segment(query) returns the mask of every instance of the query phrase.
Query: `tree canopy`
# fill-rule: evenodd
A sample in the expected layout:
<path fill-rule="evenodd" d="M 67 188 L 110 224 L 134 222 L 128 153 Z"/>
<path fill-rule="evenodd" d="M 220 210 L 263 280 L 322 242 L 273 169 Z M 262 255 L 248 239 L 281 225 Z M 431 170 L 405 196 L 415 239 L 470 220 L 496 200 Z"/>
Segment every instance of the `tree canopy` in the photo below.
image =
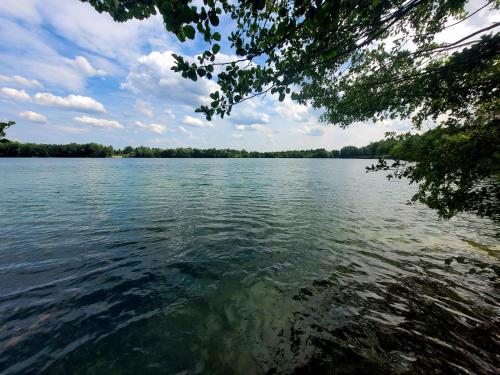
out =
<path fill-rule="evenodd" d="M 5 132 L 7 128 L 15 124 L 15 122 L 11 121 L 7 121 L 9 122 L 0 122 L 0 141 L 3 140 L 6 134 L 6 132 Z"/>
<path fill-rule="evenodd" d="M 455 17 L 458 23 L 470 16 L 464 10 L 465 0 L 410 0 L 402 1 L 380 0 L 302 0 L 288 1 L 242 0 L 230 2 L 226 0 L 203 0 L 203 6 L 194 6 L 192 0 L 81 0 L 90 2 L 99 12 L 108 12 L 117 21 L 122 22 L 134 18 L 143 19 L 159 12 L 163 17 L 166 29 L 176 34 L 181 42 L 201 36 L 208 46 L 201 51 L 195 63 L 182 56 L 175 55 L 177 64 L 174 70 L 179 71 L 184 77 L 195 81 L 199 78 L 215 79 L 221 89 L 211 95 L 212 103 L 199 109 L 210 119 L 215 114 L 222 116 L 230 113 L 234 105 L 255 96 L 269 92 L 278 94 L 281 101 L 288 93 L 301 102 L 309 102 L 319 108 L 325 109 L 324 120 L 343 125 L 387 115 L 408 116 L 419 110 L 416 121 L 451 110 L 458 104 L 473 97 L 489 94 L 499 68 L 493 64 L 498 51 L 498 35 L 478 39 L 476 31 L 467 36 L 448 43 L 435 43 L 434 36 L 449 26 L 446 22 Z M 228 61 L 219 61 L 220 41 L 226 38 L 237 57 Z M 463 91 L 462 97 L 432 106 L 450 87 Z M 229 26 L 219 27 L 222 15 L 230 19 Z M 484 26 L 481 31 L 492 30 L 499 26 L 499 22 Z M 490 1 L 482 7 L 499 7 L 500 1 Z M 468 45 L 468 50 L 457 52 L 450 57 L 450 52 Z M 417 95 L 409 95 L 409 90 L 418 89 Z M 422 100 L 427 100 L 421 112 L 419 107 Z M 466 79 L 456 79 L 459 74 Z"/>
<path fill-rule="evenodd" d="M 487 24 L 465 36 L 446 42 L 436 42 L 436 35 L 446 29 L 451 29 L 483 9 L 499 9 L 500 0 L 489 0 L 469 13 L 465 11 L 466 0 L 237 0 L 203 0 L 203 4 L 189 0 L 80 0 L 88 2 L 99 12 L 108 12 L 116 21 L 123 22 L 133 18 L 143 19 L 159 12 L 163 17 L 166 29 L 176 35 L 181 42 L 199 37 L 206 43 L 194 61 L 186 56 L 174 55 L 177 64 L 172 68 L 190 80 L 211 79 L 218 84 L 219 89 L 211 94 L 211 103 L 196 109 L 209 119 L 229 115 L 235 105 L 259 95 L 276 94 L 281 101 L 288 95 L 295 100 L 323 110 L 322 121 L 344 127 L 356 122 L 392 118 L 409 119 L 417 129 L 427 120 L 436 121 L 444 118 L 440 126 L 455 134 L 461 133 L 472 143 L 477 126 L 489 136 L 498 127 L 499 102 L 498 91 L 500 74 L 498 22 Z M 419 174 L 419 168 L 406 168 L 405 176 L 420 183 L 420 188 L 428 191 L 434 187 L 433 199 L 449 205 L 452 199 L 465 200 L 462 190 L 492 178 L 498 178 L 498 168 L 493 164 L 499 148 L 489 142 L 487 153 L 492 161 L 477 174 L 463 168 L 462 160 L 445 145 L 446 137 L 439 137 L 442 153 L 450 152 L 450 164 L 442 171 L 447 175 L 444 179 L 434 172 L 442 158 L 438 152 L 430 153 L 437 159 L 427 160 L 427 173 Z M 221 58 L 220 43 L 224 38 L 235 56 Z M 469 174 L 473 183 L 462 185 L 466 180 L 452 176 Z M 432 202 L 422 193 L 419 200 L 428 204 Z M 450 212 L 457 212 L 468 205 L 457 205 Z M 490 216 L 488 211 L 477 211 Z M 495 193 L 486 199 L 495 199 Z"/>

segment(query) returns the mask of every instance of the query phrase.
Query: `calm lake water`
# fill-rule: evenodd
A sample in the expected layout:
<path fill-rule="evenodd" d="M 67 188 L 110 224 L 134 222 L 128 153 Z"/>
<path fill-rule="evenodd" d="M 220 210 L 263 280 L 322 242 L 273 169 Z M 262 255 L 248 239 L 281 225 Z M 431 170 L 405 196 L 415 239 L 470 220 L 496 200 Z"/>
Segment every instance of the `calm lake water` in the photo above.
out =
<path fill-rule="evenodd" d="M 443 222 L 427 207 L 404 205 L 415 189 L 404 181 L 388 182 L 383 173 L 365 174 L 366 160 L 218 159 L 0 159 L 0 374 L 105 374 L 120 373 L 213 374 L 430 373 L 495 373 L 500 367 L 499 227 L 489 221 L 467 216 Z"/>

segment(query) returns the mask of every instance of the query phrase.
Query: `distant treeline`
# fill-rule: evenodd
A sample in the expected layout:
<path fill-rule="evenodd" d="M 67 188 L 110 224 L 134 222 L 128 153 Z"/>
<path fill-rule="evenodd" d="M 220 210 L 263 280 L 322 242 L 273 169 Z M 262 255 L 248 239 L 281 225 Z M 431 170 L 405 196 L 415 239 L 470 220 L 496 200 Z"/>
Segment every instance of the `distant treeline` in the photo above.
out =
<path fill-rule="evenodd" d="M 129 146 L 121 150 L 116 150 L 114 154 L 126 157 L 151 158 L 331 158 L 338 157 L 339 153 L 337 150 L 329 151 L 322 149 L 289 151 L 263 152 L 228 149 L 207 149 L 187 148 L 165 149 L 145 147 L 144 146 L 133 148 Z"/>
<path fill-rule="evenodd" d="M 2 140 L 0 143 L 0 157 L 110 157 L 114 155 L 114 150 L 112 146 L 104 146 L 96 143 L 80 144 L 73 143 L 61 145 L 53 144 L 45 144 L 23 143 Z"/>
<path fill-rule="evenodd" d="M 114 156 L 144 158 L 367 158 L 390 157 L 391 151 L 398 142 L 392 138 L 371 143 L 364 147 L 347 146 L 339 150 L 333 150 L 329 151 L 324 149 L 266 152 L 226 149 L 207 149 L 185 148 L 167 149 L 153 148 L 141 146 L 135 148 L 128 146 L 123 149 L 115 149 L 111 146 L 104 146 L 96 143 L 80 144 L 72 143 L 63 145 L 47 144 L 22 143 L 3 140 L 0 144 L 0 157 L 110 157 Z"/>

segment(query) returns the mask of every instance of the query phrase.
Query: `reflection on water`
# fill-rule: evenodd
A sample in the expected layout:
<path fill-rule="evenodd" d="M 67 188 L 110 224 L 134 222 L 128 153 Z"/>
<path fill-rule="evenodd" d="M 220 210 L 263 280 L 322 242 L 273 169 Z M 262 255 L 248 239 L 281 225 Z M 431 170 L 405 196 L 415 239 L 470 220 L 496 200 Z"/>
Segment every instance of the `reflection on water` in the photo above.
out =
<path fill-rule="evenodd" d="M 498 226 L 488 221 L 466 216 L 444 223 L 425 207 L 404 205 L 414 189 L 403 182 L 388 182 L 382 174 L 364 174 L 364 160 L 167 160 L 0 159 L 0 374 L 51 373 L 314 374 L 323 373 L 496 373 L 500 365 L 500 315 L 498 291 L 499 255 Z"/>

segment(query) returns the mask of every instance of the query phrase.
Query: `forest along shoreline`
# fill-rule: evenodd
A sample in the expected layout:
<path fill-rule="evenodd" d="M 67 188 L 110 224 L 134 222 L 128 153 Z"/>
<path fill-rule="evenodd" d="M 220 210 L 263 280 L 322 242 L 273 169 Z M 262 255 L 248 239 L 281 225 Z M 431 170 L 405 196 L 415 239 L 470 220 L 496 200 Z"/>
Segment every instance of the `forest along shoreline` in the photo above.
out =
<path fill-rule="evenodd" d="M 371 143 L 365 147 L 346 146 L 338 150 L 327 150 L 323 148 L 317 149 L 264 152 L 229 149 L 209 149 L 185 148 L 166 149 L 146 147 L 145 146 L 135 147 L 128 146 L 122 149 L 116 149 L 111 146 L 107 146 L 95 143 L 79 144 L 75 143 L 65 144 L 47 144 L 25 143 L 4 140 L 0 141 L 0 157 L 93 157 L 97 158 L 114 157 L 159 158 L 368 158 L 379 158 L 386 157 L 391 158 L 395 156 L 392 151 L 396 146 L 400 146 L 400 141 L 393 139 L 387 139 Z"/>

